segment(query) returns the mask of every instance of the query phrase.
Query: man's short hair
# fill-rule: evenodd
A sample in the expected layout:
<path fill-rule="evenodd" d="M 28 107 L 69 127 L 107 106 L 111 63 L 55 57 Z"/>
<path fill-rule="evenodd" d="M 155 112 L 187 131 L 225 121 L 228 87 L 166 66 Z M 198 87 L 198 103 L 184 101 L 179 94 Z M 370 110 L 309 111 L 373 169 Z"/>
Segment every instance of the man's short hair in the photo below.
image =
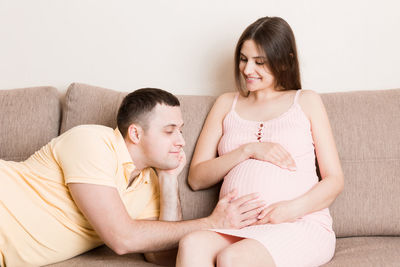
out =
<path fill-rule="evenodd" d="M 180 106 L 179 100 L 172 94 L 168 92 L 161 89 L 153 88 L 143 88 L 134 91 L 128 94 L 123 100 L 119 108 L 117 118 L 117 125 L 123 137 L 126 137 L 128 129 L 131 124 L 137 124 L 141 126 L 145 131 L 148 126 L 148 116 L 157 104 L 162 104 L 174 107 L 175 106 Z"/>

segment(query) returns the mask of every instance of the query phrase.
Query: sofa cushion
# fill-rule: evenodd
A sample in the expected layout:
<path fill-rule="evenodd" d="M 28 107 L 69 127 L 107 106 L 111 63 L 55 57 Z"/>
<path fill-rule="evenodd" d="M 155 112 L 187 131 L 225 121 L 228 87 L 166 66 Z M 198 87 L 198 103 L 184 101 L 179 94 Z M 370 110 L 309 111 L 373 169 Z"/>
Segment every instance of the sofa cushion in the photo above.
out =
<path fill-rule="evenodd" d="M 355 267 L 374 267 L 378 266 L 393 267 L 399 266 L 400 258 L 400 237 L 350 237 L 348 238 L 339 238 L 337 239 L 335 255 L 331 261 L 323 266 L 326 267 L 346 267 L 350 266 Z"/>
<path fill-rule="evenodd" d="M 99 247 L 80 255 L 68 260 L 46 266 L 59 267 L 81 266 L 90 267 L 107 267 L 111 266 L 116 267 L 122 266 L 143 267 L 158 267 L 161 265 L 156 265 L 145 261 L 143 254 L 135 253 L 136 254 L 119 255 L 115 254 L 112 250 L 107 247 L 103 245 Z"/>
<path fill-rule="evenodd" d="M 400 235 L 400 183 L 398 183 L 400 166 L 400 88 L 391 90 L 364 91 L 322 94 L 322 98 L 328 113 L 345 177 L 345 189 L 330 208 L 334 221 L 334 228 L 337 236 L 388 235 Z"/>
<path fill-rule="evenodd" d="M 82 124 L 99 124 L 115 128 L 116 126 L 116 117 L 119 106 L 123 98 L 128 93 L 120 92 L 95 86 L 78 83 L 72 83 L 67 90 L 64 103 L 60 133 L 63 133 L 73 127 Z"/>
<path fill-rule="evenodd" d="M 400 237 L 352 237 L 348 238 L 337 238 L 335 255 L 331 261 L 323 266 L 326 267 L 373 267 L 378 266 L 393 267 L 397 267 L 400 261 Z M 142 267 L 160 266 L 145 262 L 142 254 L 134 254 L 118 256 L 104 245 L 74 258 L 56 264 L 48 265 L 53 267 L 76 266 L 126 266 Z"/>
<path fill-rule="evenodd" d="M 35 87 L 29 88 L 6 90 L 0 90 L 0 159 L 19 161 L 24 160 L 52 139 L 58 135 L 59 131 L 61 108 L 58 91 L 53 87 Z"/>

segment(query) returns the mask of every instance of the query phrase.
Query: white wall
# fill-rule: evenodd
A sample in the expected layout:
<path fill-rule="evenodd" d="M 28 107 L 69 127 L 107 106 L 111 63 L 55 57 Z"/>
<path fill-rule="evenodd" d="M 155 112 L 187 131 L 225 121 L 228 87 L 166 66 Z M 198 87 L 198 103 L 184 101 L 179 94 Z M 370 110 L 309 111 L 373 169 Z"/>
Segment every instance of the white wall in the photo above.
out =
<path fill-rule="evenodd" d="M 71 82 L 82 82 L 123 91 L 128 91 L 147 86 L 163 88 L 177 94 L 207 94 L 216 95 L 234 89 L 233 72 L 233 52 L 237 39 L 246 26 L 262 16 L 280 16 L 286 19 L 294 30 L 297 40 L 302 71 L 303 87 L 322 92 L 400 88 L 400 1 L 338 0 L 334 1 L 316 0 L 225 0 L 146 0 L 142 1 L 128 0 L 0 0 L 0 89 L 6 89 L 45 85 L 53 85 L 63 92 Z"/>

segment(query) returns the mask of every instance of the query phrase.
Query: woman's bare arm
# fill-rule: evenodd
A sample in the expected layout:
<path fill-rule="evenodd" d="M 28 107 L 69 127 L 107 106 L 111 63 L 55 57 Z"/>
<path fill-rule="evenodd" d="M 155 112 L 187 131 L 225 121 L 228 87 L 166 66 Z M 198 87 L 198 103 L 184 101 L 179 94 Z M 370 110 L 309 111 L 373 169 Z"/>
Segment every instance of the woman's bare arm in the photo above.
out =
<path fill-rule="evenodd" d="M 232 105 L 235 94 L 233 93 L 227 93 L 219 96 L 209 113 L 197 142 L 194 154 L 191 162 L 188 179 L 189 184 L 193 190 L 197 190 L 207 188 L 221 181 L 225 175 L 229 172 L 229 170 L 239 163 L 248 158 L 246 151 L 241 147 L 223 155 L 224 156 L 217 157 L 217 150 L 218 144 L 223 133 L 222 123 L 225 116 L 230 110 Z"/>
<path fill-rule="evenodd" d="M 335 143 L 334 138 L 326 110 L 320 96 L 316 93 L 309 90 L 302 91 L 302 96 L 300 99 L 300 103 L 304 111 L 309 118 L 311 123 L 311 128 L 315 149 L 316 155 L 318 162 L 322 180 L 308 192 L 297 200 L 303 207 L 303 213 L 305 214 L 320 210 L 329 206 L 330 206 L 343 189 L 344 185 L 344 179 L 339 157 Z"/>

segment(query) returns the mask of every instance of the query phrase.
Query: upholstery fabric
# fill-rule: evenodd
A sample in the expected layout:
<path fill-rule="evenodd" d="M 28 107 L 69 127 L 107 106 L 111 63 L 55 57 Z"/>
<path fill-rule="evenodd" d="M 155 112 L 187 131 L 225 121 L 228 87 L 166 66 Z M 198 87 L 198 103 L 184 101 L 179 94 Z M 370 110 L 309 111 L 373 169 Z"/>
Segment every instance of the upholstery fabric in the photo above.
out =
<path fill-rule="evenodd" d="M 336 253 L 332 260 L 328 264 L 322 265 L 325 267 L 375 267 L 379 266 L 392 267 L 397 267 L 400 261 L 400 239 L 397 237 L 350 237 L 348 238 L 338 238 L 336 245 Z M 153 267 L 160 266 L 145 262 L 143 256 L 138 254 L 134 254 L 118 256 L 105 246 L 100 247 L 74 258 L 66 261 L 51 265 L 55 267 L 74 266 L 85 266 L 89 267 L 94 266 L 117 266 Z"/>
<path fill-rule="evenodd" d="M 331 211 L 337 236 L 380 235 L 400 235 L 400 211 L 398 207 L 400 203 L 400 183 L 396 183 L 395 179 L 400 178 L 398 172 L 400 168 L 400 103 L 400 88 L 390 90 L 366 91 L 320 94 L 327 109 L 342 165 L 345 177 L 345 189 L 331 207 Z M 119 105 L 126 93 L 119 92 L 82 84 L 72 84 L 67 92 L 66 105 L 62 127 L 62 132 L 73 126 L 86 123 L 97 123 L 115 127 L 116 123 L 115 118 Z M 208 96 L 178 96 L 181 102 L 182 112 L 185 124 L 183 131 L 186 142 L 185 151 L 189 163 L 192 156 L 198 136 L 208 113 L 216 97 Z M 180 183 L 180 194 L 184 219 L 189 219 L 203 217 L 209 215 L 218 200 L 219 184 L 209 189 L 193 192 L 188 186 L 186 179 L 188 170 L 187 165 L 179 177 Z"/>
<path fill-rule="evenodd" d="M 74 258 L 54 264 L 48 265 L 46 266 L 59 267 L 81 266 L 90 267 L 110 267 L 108 266 L 117 267 L 131 266 L 138 267 L 157 267 L 161 266 L 150 263 L 146 262 L 143 255 L 138 253 L 125 255 L 117 255 L 111 250 L 107 247 L 103 245 L 99 247 Z"/>
<path fill-rule="evenodd" d="M 364 91 L 320 94 L 329 116 L 345 177 L 345 189 L 330 208 L 337 236 L 346 238 L 338 238 L 335 257 L 325 266 L 397 266 L 400 261 L 400 208 L 400 173 L 400 89 Z M 23 160 L 49 141 L 58 135 L 60 120 L 60 106 L 58 92 L 51 86 L 0 91 L 0 158 L 8 160 Z M 65 98 L 61 128 L 61 133 L 77 125 L 84 124 L 99 124 L 115 127 L 117 110 L 126 92 L 120 92 L 89 85 L 74 83 L 69 88 Z M 177 96 L 180 100 L 185 124 L 183 131 L 186 142 L 185 150 L 189 165 L 197 139 L 207 114 L 216 98 L 209 96 Z M 188 165 L 179 176 L 180 194 L 184 219 L 203 217 L 209 215 L 216 203 L 220 185 L 194 193 L 188 186 L 186 180 Z M 118 256 L 103 245 L 95 250 L 53 266 L 126 266 L 156 266 L 143 261 L 143 257 L 138 254 Z"/>
<path fill-rule="evenodd" d="M 0 158 L 6 160 L 19 161 L 24 160 L 52 139 L 58 135 L 59 131 L 61 108 L 58 91 L 53 87 L 34 87 L 8 90 L 0 90 Z"/>
<path fill-rule="evenodd" d="M 388 237 L 380 237 L 372 236 L 370 237 L 359 237 L 339 238 L 337 239 L 335 255 L 331 261 L 323 266 L 330 267 L 346 267 L 350 266 L 355 267 L 375 267 L 379 266 L 386 267 L 395 267 L 399 266 L 400 258 L 400 238 L 387 236 Z"/>
<path fill-rule="evenodd" d="M 72 83 L 69 87 L 66 94 L 63 109 L 60 134 L 75 126 L 83 124 L 99 124 L 115 128 L 116 126 L 116 117 L 119 106 L 123 98 L 127 93 L 116 91 L 95 86 L 92 86 L 79 83 Z"/>
<path fill-rule="evenodd" d="M 400 167 L 400 89 L 392 90 L 364 91 L 322 94 L 321 95 L 327 109 L 345 177 L 345 185 L 344 190 L 339 196 L 331 207 L 331 211 L 337 236 L 392 235 L 400 235 L 400 193 L 399 173 Z"/>

